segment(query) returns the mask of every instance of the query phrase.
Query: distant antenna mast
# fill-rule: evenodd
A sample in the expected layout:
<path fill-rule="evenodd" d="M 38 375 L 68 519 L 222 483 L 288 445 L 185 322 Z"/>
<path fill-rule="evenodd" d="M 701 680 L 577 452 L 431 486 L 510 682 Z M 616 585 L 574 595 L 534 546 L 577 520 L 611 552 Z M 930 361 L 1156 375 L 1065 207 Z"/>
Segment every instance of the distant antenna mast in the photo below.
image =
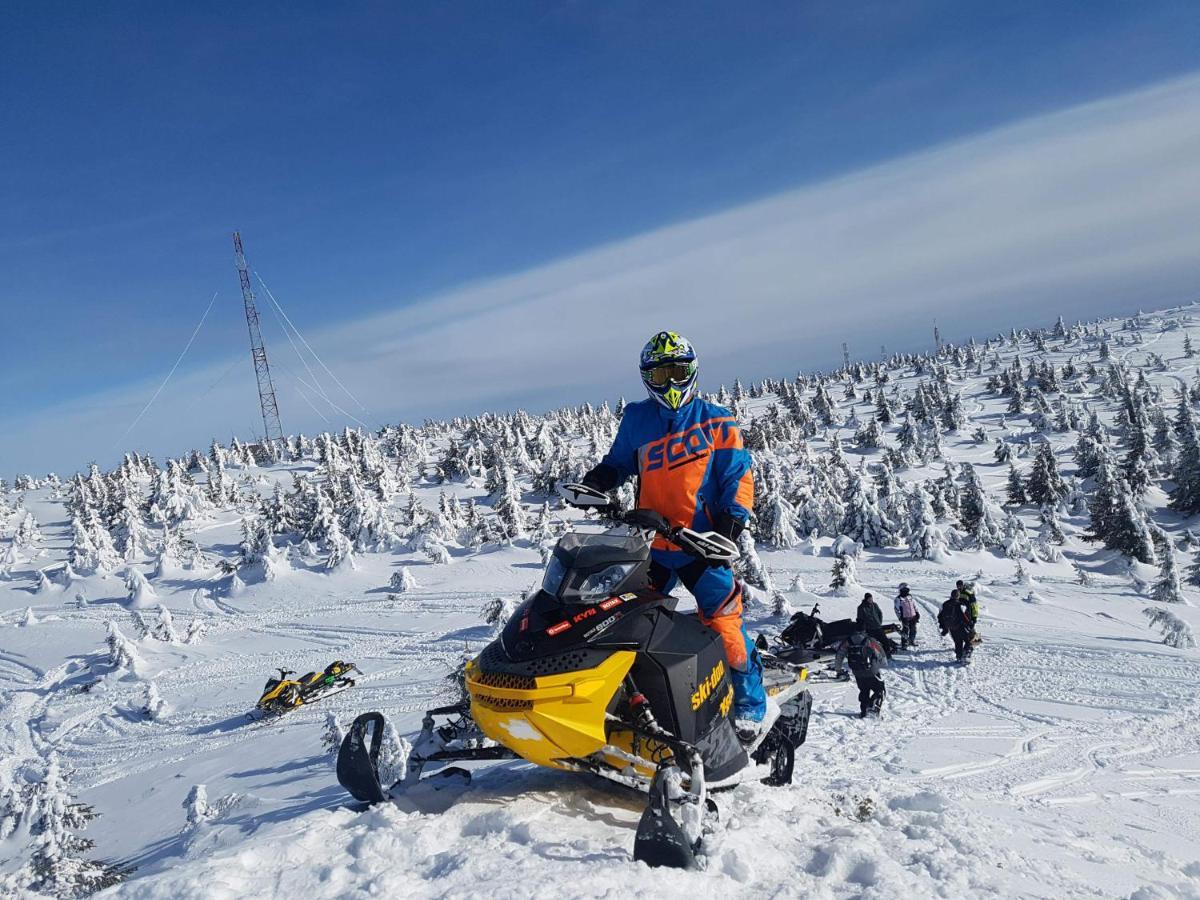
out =
<path fill-rule="evenodd" d="M 850 357 L 847 342 L 843 341 L 842 344 L 844 364 L 844 368 L 848 371 L 850 367 Z"/>
<path fill-rule="evenodd" d="M 934 324 L 934 334 L 935 344 L 938 352 L 940 353 L 942 346 L 942 340 L 941 342 L 940 332 L 935 319 Z"/>
<path fill-rule="evenodd" d="M 238 269 L 251 345 L 252 356 L 256 377 L 266 440 L 269 445 L 283 437 L 277 400 L 270 373 L 266 351 L 260 327 L 260 321 L 239 231 L 234 233 L 235 264 Z"/>

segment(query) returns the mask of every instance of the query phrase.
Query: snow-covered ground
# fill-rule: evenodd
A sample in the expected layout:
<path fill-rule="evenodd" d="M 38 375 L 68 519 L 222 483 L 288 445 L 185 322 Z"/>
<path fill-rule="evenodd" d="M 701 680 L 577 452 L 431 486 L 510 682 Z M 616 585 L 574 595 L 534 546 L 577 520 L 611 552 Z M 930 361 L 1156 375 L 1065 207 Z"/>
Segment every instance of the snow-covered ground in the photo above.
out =
<path fill-rule="evenodd" d="M 391 805 L 360 811 L 335 783 L 332 756 L 321 746 L 328 712 L 346 721 L 377 708 L 406 733 L 451 690 L 446 675 L 494 635 L 481 610 L 491 599 L 516 597 L 540 579 L 539 549 L 530 540 L 469 546 L 448 539 L 449 564 L 398 541 L 382 552 L 355 554 L 352 566 L 326 571 L 324 550 L 295 543 L 270 580 L 235 582 L 212 564 L 236 557 L 241 540 L 245 499 L 218 505 L 183 526 L 206 561 L 153 576 L 153 548 L 132 565 L 150 578 L 146 607 L 135 614 L 128 599 L 125 566 L 63 585 L 60 571 L 73 543 L 66 489 L 48 486 L 8 494 L 0 519 L 0 557 L 12 546 L 25 511 L 32 513 L 41 530 L 33 543 L 24 543 L 0 584 L 0 791 L 23 783 L 53 756 L 65 767 L 70 792 L 100 815 L 82 834 L 96 843 L 81 856 L 118 862 L 135 869 L 108 897 L 1083 896 L 1200 897 L 1200 653 L 1166 646 L 1143 614 L 1159 567 L 1125 564 L 1122 556 L 1083 540 L 1087 511 L 1063 510 L 1061 562 L 1047 552 L 1019 564 L 999 550 L 953 549 L 941 561 L 913 559 L 907 547 L 870 548 L 857 560 L 857 580 L 889 609 L 895 586 L 905 580 L 923 607 L 919 650 L 898 656 L 887 673 L 885 715 L 878 721 L 859 720 L 853 684 L 820 683 L 808 742 L 797 757 L 796 783 L 784 789 L 753 785 L 720 796 L 721 822 L 694 873 L 648 869 L 630 857 L 641 797 L 597 782 L 513 763 L 479 769 L 469 789 L 441 814 L 406 812 Z M 999 439 L 1016 447 L 1016 461 L 1028 470 L 1036 441 L 1021 415 L 1005 418 L 1005 404 L 985 383 L 992 373 L 959 366 L 950 373 L 970 424 L 941 436 L 943 453 L 954 464 L 971 462 L 989 494 L 1002 501 L 1008 467 L 992 455 Z M 1163 388 L 1162 402 L 1172 409 L 1177 386 L 1190 386 L 1198 367 L 1182 350 L 1190 309 L 1142 317 L 1135 331 L 1118 322 L 1100 323 L 1110 333 L 1111 355 Z M 760 541 L 758 556 L 793 610 L 819 602 L 825 619 L 851 615 L 856 599 L 829 590 L 832 534 L 812 545 L 775 550 Z M 364 673 L 354 689 L 277 720 L 256 722 L 247 718 L 265 679 L 278 666 L 302 672 L 346 659 Z M 1099 340 L 1084 334 L 1035 350 L 1029 339 L 992 345 L 1006 365 L 1016 355 L 1102 369 L 1072 400 L 1112 424 L 1116 404 L 1096 391 L 1106 365 L 1097 359 Z M 936 608 L 958 577 L 977 581 L 983 641 L 968 669 L 954 666 L 949 640 L 936 635 Z M 479 480 L 436 484 L 413 466 L 404 466 L 389 514 L 400 520 L 410 492 L 431 511 L 440 493 L 486 497 Z M 243 493 L 290 487 L 294 474 L 320 476 L 314 460 L 237 471 Z M 30 835 L 0 830 L 0 884 L 19 894 L 20 870 L 29 861 Z M 1144 504 L 1175 544 L 1191 522 L 1164 508 L 1171 483 L 1158 476 Z M 828 452 L 827 435 L 839 432 L 852 467 L 879 454 L 852 450 L 853 424 L 822 430 L 808 445 L 814 457 Z M 747 608 L 751 632 L 777 632 L 787 619 L 773 616 L 769 592 Z M 1076 431 L 1046 433 L 1068 478 Z M 111 622 L 134 648 L 126 667 L 115 666 L 107 642 Z M 942 477 L 941 459 L 896 473 L 905 484 Z M 843 414 L 867 421 L 873 408 L 830 387 Z M 204 785 L 209 811 L 189 824 L 186 801 L 196 785 Z M 920 379 L 911 364 L 896 364 L 892 382 L 910 394 Z M 417 586 L 398 594 L 391 576 L 406 566 Z M 159 605 L 170 611 L 175 639 L 161 640 Z M 1197 611 L 1176 603 L 1172 613 L 1200 628 Z M 771 397 L 746 403 L 748 418 L 763 415 Z M 150 683 L 166 707 L 145 713 Z M 543 500 L 524 484 L 530 514 Z M 1038 509 L 1020 510 L 1034 534 Z M 791 452 L 775 448 L 781 464 L 794 464 Z M 981 425 L 989 433 L 982 444 L 970 436 Z M 1175 551 L 1182 569 L 1194 552 Z"/>

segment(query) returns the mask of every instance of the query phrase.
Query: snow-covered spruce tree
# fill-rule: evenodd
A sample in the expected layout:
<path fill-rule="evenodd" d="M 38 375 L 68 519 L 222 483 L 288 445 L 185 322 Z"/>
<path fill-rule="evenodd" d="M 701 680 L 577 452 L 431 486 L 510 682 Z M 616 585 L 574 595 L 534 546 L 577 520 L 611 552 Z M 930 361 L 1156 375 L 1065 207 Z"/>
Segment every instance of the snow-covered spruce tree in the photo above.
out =
<path fill-rule="evenodd" d="M 493 506 L 496 517 L 507 539 L 513 540 L 525 537 L 527 529 L 525 513 L 521 501 L 521 494 L 514 475 L 507 462 L 502 461 L 498 467 L 497 484 Z"/>
<path fill-rule="evenodd" d="M 178 461 L 174 460 L 168 463 L 167 468 L 158 474 L 150 498 L 150 518 L 154 521 L 173 525 L 202 517 L 207 507 L 207 503 L 201 490 L 193 481 Z"/>
<path fill-rule="evenodd" d="M 734 572 L 745 584 L 769 594 L 774 590 L 774 585 L 771 577 L 758 554 L 755 542 L 750 530 L 746 529 L 739 536 L 737 542 L 741 556 L 734 564 Z"/>
<path fill-rule="evenodd" d="M 396 593 L 403 594 L 412 592 L 417 586 L 417 582 L 407 566 L 402 566 L 398 571 L 393 573 L 390 579 L 389 584 L 390 589 Z"/>
<path fill-rule="evenodd" d="M 1004 531 L 1003 542 L 1006 556 L 1012 559 L 1024 559 L 1032 562 L 1037 560 L 1026 528 L 1020 518 L 1012 514 L 1008 514 L 1004 520 L 1003 527 Z"/>
<path fill-rule="evenodd" d="M 1021 507 L 1030 501 L 1026 490 L 1025 483 L 1018 469 L 1010 462 L 1006 489 L 1008 505 Z"/>
<path fill-rule="evenodd" d="M 1143 563 L 1152 564 L 1156 559 L 1152 535 L 1144 513 L 1129 491 L 1123 480 L 1118 480 L 1118 494 L 1112 530 L 1105 542 L 1110 549 L 1118 550 L 1131 558 Z"/>
<path fill-rule="evenodd" d="M 202 784 L 194 784 L 182 804 L 186 817 L 185 831 L 196 828 L 211 818 L 206 786 Z"/>
<path fill-rule="evenodd" d="M 141 710 L 142 714 L 151 721 L 158 721 L 167 716 L 169 709 L 167 702 L 162 698 L 155 682 L 152 680 L 145 685 Z"/>
<path fill-rule="evenodd" d="M 158 608 L 158 617 L 150 633 L 153 638 L 160 641 L 172 643 L 179 643 L 179 638 L 175 629 L 172 615 L 167 607 L 160 604 Z"/>
<path fill-rule="evenodd" d="M 872 417 L 860 426 L 855 435 L 855 443 L 858 448 L 866 450 L 877 449 L 884 445 L 884 432 L 878 420 Z"/>
<path fill-rule="evenodd" d="M 76 833 L 98 816 L 90 806 L 77 802 L 68 789 L 68 777 L 56 753 L 51 753 L 41 780 L 27 786 L 22 795 L 23 810 L 18 828 L 29 835 L 29 862 L 20 875 L 21 887 L 40 894 L 61 898 L 84 897 L 125 880 L 131 870 L 84 857 L 94 846 L 95 842 Z"/>
<path fill-rule="evenodd" d="M 768 480 L 761 498 L 756 504 L 756 536 L 768 545 L 780 549 L 789 549 L 795 546 L 799 539 L 794 526 L 796 510 L 784 495 L 776 480 Z"/>
<path fill-rule="evenodd" d="M 909 495 L 908 502 L 908 513 L 909 551 L 913 559 L 929 560 L 942 563 L 948 559 L 950 550 L 944 531 L 937 525 L 929 496 L 922 485 L 916 484 Z"/>
<path fill-rule="evenodd" d="M 965 462 L 961 468 L 963 483 L 960 500 L 959 518 L 963 531 L 970 535 L 981 549 L 999 545 L 1002 541 L 1003 531 L 998 511 L 993 502 L 986 497 L 977 473 L 971 464 Z"/>
<path fill-rule="evenodd" d="M 327 712 L 324 731 L 322 735 L 322 748 L 326 754 L 336 756 L 346 736 L 347 732 L 334 712 Z"/>
<path fill-rule="evenodd" d="M 1200 545 L 1200 540 L 1190 526 L 1184 530 L 1176 545 L 1179 550 L 1185 552 L 1190 552 L 1196 550 Z"/>
<path fill-rule="evenodd" d="M 840 529 L 841 533 L 869 547 L 889 547 L 895 542 L 896 530 L 894 525 L 879 507 L 873 486 L 868 480 L 855 473 L 851 479 L 848 502 Z"/>
<path fill-rule="evenodd" d="M 119 562 L 119 558 L 106 531 L 94 517 L 94 512 L 89 510 L 75 516 L 72 520 L 73 542 L 68 554 L 68 559 L 75 571 L 86 575 L 104 573 L 112 570 Z M 87 515 L 89 519 L 82 518 Z"/>
<path fill-rule="evenodd" d="M 1161 564 L 1158 577 L 1152 586 L 1150 595 L 1153 600 L 1165 603 L 1187 603 L 1182 591 L 1179 574 L 1170 540 L 1165 531 L 1155 525 L 1153 533 L 1154 541 L 1161 560 Z"/>
<path fill-rule="evenodd" d="M 773 592 L 771 601 L 772 613 L 773 617 L 784 620 L 790 619 L 794 612 L 790 602 L 784 594 L 778 590 Z"/>
<path fill-rule="evenodd" d="M 348 537 L 342 532 L 340 523 L 335 515 L 331 526 L 326 534 L 325 540 L 328 550 L 324 565 L 326 571 L 334 571 L 345 566 L 355 570 L 357 566 L 354 557 L 354 546 Z"/>
<path fill-rule="evenodd" d="M 265 519 L 245 515 L 241 520 L 242 539 L 239 547 L 240 557 L 240 565 L 245 567 L 261 565 L 274 549 L 271 530 Z"/>
<path fill-rule="evenodd" d="M 1185 416 L 1179 436 L 1179 447 L 1173 475 L 1175 486 L 1170 498 L 1170 508 L 1184 515 L 1192 515 L 1200 511 L 1200 437 L 1188 411 Z"/>
<path fill-rule="evenodd" d="M 365 490 L 357 478 L 351 477 L 347 506 L 345 510 L 345 532 L 358 552 L 380 552 L 392 546 L 398 540 L 392 523 L 384 506 L 372 491 Z"/>
<path fill-rule="evenodd" d="M 393 723 L 389 720 L 385 725 L 381 739 L 377 766 L 381 784 L 391 784 L 404 777 L 408 759 L 412 749 L 410 742 L 398 733 Z"/>
<path fill-rule="evenodd" d="M 1177 649 L 1190 649 L 1196 646 L 1195 638 L 1191 627 L 1183 620 L 1166 609 L 1147 607 L 1142 612 L 1148 617 L 1150 627 L 1159 628 L 1163 635 L 1163 643 Z"/>
<path fill-rule="evenodd" d="M 502 597 L 496 597 L 487 603 L 481 611 L 484 623 L 492 627 L 495 633 L 499 635 L 517 607 L 517 601 L 512 598 Z"/>
<path fill-rule="evenodd" d="M 311 515 L 304 527 L 304 535 L 307 540 L 319 546 L 329 547 L 330 537 L 335 531 L 341 538 L 346 539 L 332 496 L 323 488 L 318 490 L 312 498 Z"/>
<path fill-rule="evenodd" d="M 836 596 L 851 597 L 861 591 L 861 587 L 858 583 L 856 565 L 853 558 L 848 555 L 842 555 L 835 558 L 831 575 L 830 589 Z"/>
<path fill-rule="evenodd" d="M 895 474 L 894 467 L 886 457 L 878 463 L 874 480 L 879 506 L 888 521 L 897 524 L 897 532 L 903 533 L 902 526 L 908 515 L 908 497 L 901 483 Z"/>
<path fill-rule="evenodd" d="M 1108 452 L 1103 452 L 1100 457 L 1095 478 L 1096 488 L 1090 507 L 1091 523 L 1084 539 L 1102 542 L 1107 548 L 1116 550 L 1143 563 L 1152 563 L 1155 559 L 1152 536 L 1143 513 L 1133 498 L 1123 477 L 1112 462 Z"/>
<path fill-rule="evenodd" d="M 129 672 L 136 675 L 142 661 L 137 652 L 136 646 L 122 633 L 116 623 L 110 620 L 107 624 L 106 642 L 108 649 L 108 661 L 115 669 Z"/>
<path fill-rule="evenodd" d="M 1031 503 L 1039 505 L 1056 505 L 1067 495 L 1067 488 L 1058 470 L 1052 447 L 1048 441 L 1040 444 L 1036 453 L 1029 477 L 1026 484 L 1026 492 Z"/>
<path fill-rule="evenodd" d="M 138 610 L 155 605 L 158 599 L 156 594 L 142 572 L 135 566 L 130 566 L 126 573 L 125 585 L 127 592 L 128 608 Z"/>
<path fill-rule="evenodd" d="M 21 518 L 12 538 L 13 545 L 17 547 L 29 547 L 41 541 L 42 537 L 37 520 L 31 512 L 26 511 Z"/>

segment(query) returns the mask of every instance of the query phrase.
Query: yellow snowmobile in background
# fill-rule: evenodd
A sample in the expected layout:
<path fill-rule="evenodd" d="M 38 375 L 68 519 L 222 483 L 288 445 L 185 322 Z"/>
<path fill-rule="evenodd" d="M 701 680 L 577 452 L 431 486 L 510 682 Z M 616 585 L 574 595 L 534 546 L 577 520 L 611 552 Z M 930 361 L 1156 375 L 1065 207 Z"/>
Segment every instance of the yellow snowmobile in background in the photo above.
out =
<path fill-rule="evenodd" d="M 278 677 L 269 678 L 256 705 L 256 711 L 262 716 L 280 714 L 304 705 L 312 703 L 353 686 L 355 682 L 348 674 L 359 671 L 356 665 L 338 660 L 332 663 L 322 672 L 309 672 L 299 679 L 288 678 L 296 672 L 280 668 Z"/>
<path fill-rule="evenodd" d="M 341 746 L 337 763 L 338 781 L 357 799 L 368 803 L 403 799 L 419 783 L 469 782 L 470 772 L 460 767 L 446 768 L 423 780 L 423 768 L 458 761 L 518 759 L 566 772 L 589 773 L 650 794 L 635 837 L 634 858 L 652 865 L 692 868 L 706 816 L 717 811 L 707 792 L 755 779 L 776 785 L 791 783 L 795 749 L 805 741 L 812 704 L 805 667 L 775 660 L 763 673 L 771 704 L 762 732 L 748 747 L 739 740 L 731 719 L 733 691 L 721 639 L 694 616 L 675 611 L 676 599 L 655 589 L 649 578 L 651 541 L 657 533 L 710 562 L 733 562 L 738 548 L 721 535 L 673 527 L 652 510 L 615 511 L 608 496 L 578 484 L 562 489 L 572 505 L 597 508 L 630 528 L 597 534 L 569 532 L 557 544 L 540 588 L 515 611 L 500 635 L 465 667 L 461 702 L 428 711 L 408 757 L 406 775 L 385 791 L 377 767 L 385 719 L 377 711 L 357 717 Z"/>

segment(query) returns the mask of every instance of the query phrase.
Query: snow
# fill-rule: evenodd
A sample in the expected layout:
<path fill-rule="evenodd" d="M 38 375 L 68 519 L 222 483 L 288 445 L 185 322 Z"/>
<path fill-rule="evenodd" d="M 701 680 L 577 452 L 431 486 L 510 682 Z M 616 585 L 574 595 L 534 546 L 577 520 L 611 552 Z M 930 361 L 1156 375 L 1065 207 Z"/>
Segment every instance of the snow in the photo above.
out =
<path fill-rule="evenodd" d="M 408 811 L 391 804 L 363 810 L 338 787 L 324 737 L 366 710 L 379 709 L 403 736 L 418 731 L 424 710 L 451 699 L 450 673 L 496 633 L 485 612 L 535 586 L 542 570 L 538 541 L 518 537 L 544 500 L 528 490 L 514 509 L 516 471 L 502 470 L 503 531 L 478 545 L 459 539 L 459 523 L 439 523 L 433 545 L 397 539 L 375 552 L 339 545 L 344 563 L 329 571 L 327 550 L 278 549 L 277 578 L 251 566 L 226 573 L 214 561 L 236 556 L 247 510 L 228 498 L 247 486 L 228 460 L 220 502 L 207 505 L 175 483 L 178 526 L 203 554 L 196 564 L 159 566 L 158 525 L 124 571 L 75 572 L 69 589 L 38 592 L 39 574 L 62 566 L 75 540 L 64 488 L 44 485 L 21 493 L 40 530 L 36 546 L 17 555 L 10 540 L 24 518 L 14 491 L 0 505 L 0 557 L 10 562 L 10 580 L 0 582 L 0 791 L 54 754 L 70 767 L 70 790 L 101 817 L 82 832 L 97 843 L 90 856 L 136 867 L 129 880 L 103 894 L 121 898 L 783 896 L 830 897 L 1200 897 L 1200 651 L 1168 646 L 1145 615 L 1158 566 L 1128 569 L 1121 555 L 1082 540 L 1087 514 L 1063 513 L 1062 561 L 970 549 L 957 542 L 931 559 L 914 559 L 906 541 L 856 552 L 853 578 L 889 612 L 895 585 L 907 581 L 921 608 L 919 647 L 886 669 L 887 701 L 879 721 L 859 721 L 854 684 L 814 683 L 815 714 L 790 787 L 747 785 L 715 797 L 722 813 L 695 872 L 653 870 L 632 861 L 632 839 L 644 800 L 620 787 L 517 763 L 478 766 L 471 786 Z M 835 533 L 809 537 L 790 550 L 757 545 L 758 559 L 788 606 L 807 611 L 817 601 L 826 620 L 851 615 L 859 596 L 829 589 Z M 963 370 L 954 375 L 970 425 L 938 438 L 951 463 L 971 463 L 990 501 L 1004 502 L 1009 465 L 992 457 L 1007 401 L 986 389 L 986 376 Z M 278 719 L 254 722 L 246 718 L 272 669 L 319 670 L 336 658 L 359 665 L 356 687 Z M 1170 392 L 1198 373 L 1181 351 L 1187 309 L 1143 317 L 1137 332 L 1107 322 L 1113 355 L 1136 367 L 1158 352 L 1169 367 L 1146 376 Z M 951 643 L 936 634 L 936 610 L 957 577 L 978 582 L 982 641 L 969 668 L 954 667 Z M 411 492 L 427 512 L 437 510 L 439 492 L 487 504 L 487 490 L 476 481 L 436 484 L 409 471 L 386 512 L 397 519 Z M 251 470 L 260 495 L 322 469 L 308 458 Z M 1163 481 L 1146 493 L 1150 516 L 1175 541 L 1198 522 L 1167 509 Z M 0 826 L 0 891 L 10 894 L 28 849 Z M 1095 359 L 1094 348 L 1051 341 L 1048 351 L 1000 346 L 1001 358 Z M 747 607 L 749 632 L 776 632 L 785 624 L 768 603 Z M 1071 476 L 1074 433 L 1049 433 L 1063 476 Z M 1177 602 L 1169 613 L 1189 633 L 1200 624 L 1198 608 Z M 943 477 L 937 462 L 895 473 L 900 482 Z M 861 399 L 833 402 L 844 419 L 852 407 L 861 423 L 876 405 Z M 1018 511 L 1032 538 L 1041 525 L 1035 505 Z M 1008 412 L 1011 445 L 1034 435 Z M 837 448 L 855 465 L 881 451 Z M 918 380 L 909 367 L 893 379 L 911 393 Z M 980 422 L 994 435 L 988 444 L 968 437 Z M 846 424 L 829 428 L 850 448 L 853 433 Z M 1180 573 L 1196 554 L 1176 543 Z M 829 447 L 823 436 L 808 442 L 814 455 Z M 904 415 L 883 431 L 892 444 Z M 860 512 L 873 503 L 865 484 Z M 766 401 L 748 400 L 751 417 Z"/>

